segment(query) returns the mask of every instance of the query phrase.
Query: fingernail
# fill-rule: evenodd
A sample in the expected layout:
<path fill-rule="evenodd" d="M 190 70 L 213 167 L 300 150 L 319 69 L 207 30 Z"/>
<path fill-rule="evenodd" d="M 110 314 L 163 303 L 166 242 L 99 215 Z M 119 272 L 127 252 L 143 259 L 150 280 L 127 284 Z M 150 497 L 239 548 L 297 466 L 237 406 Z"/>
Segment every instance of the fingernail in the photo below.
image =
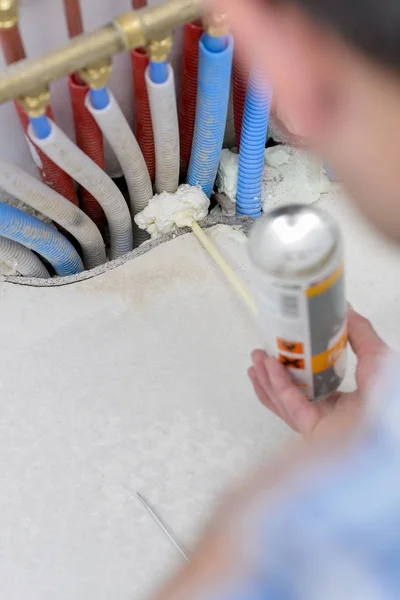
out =
<path fill-rule="evenodd" d="M 266 356 L 265 352 L 262 350 L 256 349 L 258 350 L 253 351 L 251 355 L 251 357 L 254 363 L 261 363 L 265 360 L 265 356 Z"/>

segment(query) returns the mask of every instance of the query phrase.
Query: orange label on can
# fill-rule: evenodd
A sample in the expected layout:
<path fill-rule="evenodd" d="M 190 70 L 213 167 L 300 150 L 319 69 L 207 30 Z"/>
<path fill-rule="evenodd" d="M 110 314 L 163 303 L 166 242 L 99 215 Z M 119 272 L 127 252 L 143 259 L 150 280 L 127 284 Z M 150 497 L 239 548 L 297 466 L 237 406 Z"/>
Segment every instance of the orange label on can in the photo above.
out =
<path fill-rule="evenodd" d="M 277 343 L 278 349 L 282 351 L 287 352 L 294 354 L 304 354 L 304 346 L 302 343 L 290 341 L 286 340 L 282 338 L 277 338 Z"/>
<path fill-rule="evenodd" d="M 302 358 L 297 358 L 291 357 L 281 354 L 279 356 L 279 360 L 286 368 L 300 370 L 304 370 L 305 368 L 305 360 Z"/>
<path fill-rule="evenodd" d="M 335 270 L 333 274 L 325 279 L 319 283 L 308 288 L 306 293 L 308 298 L 312 298 L 319 295 L 323 293 L 334 285 L 339 279 L 343 275 L 344 266 L 342 262 L 339 267 Z"/>
<path fill-rule="evenodd" d="M 342 355 L 346 348 L 348 340 L 348 334 L 346 329 L 343 335 L 337 343 L 331 348 L 325 352 L 318 355 L 312 356 L 312 370 L 313 374 L 317 374 L 325 371 L 331 368 L 339 359 Z"/>

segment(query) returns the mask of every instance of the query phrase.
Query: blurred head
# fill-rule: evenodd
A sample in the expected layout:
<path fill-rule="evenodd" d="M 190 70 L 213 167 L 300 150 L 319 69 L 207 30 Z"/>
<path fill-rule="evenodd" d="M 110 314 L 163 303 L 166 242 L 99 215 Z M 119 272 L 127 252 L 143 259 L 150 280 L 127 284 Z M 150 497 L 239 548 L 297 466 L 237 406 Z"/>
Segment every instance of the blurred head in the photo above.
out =
<path fill-rule="evenodd" d="M 382 232 L 400 243 L 400 2 L 395 0 L 283 0 L 210 0 L 212 7 L 225 11 L 229 15 L 238 50 L 247 64 L 255 58 L 266 76 L 270 79 L 280 106 L 288 114 L 298 130 L 305 134 L 309 143 L 336 171 L 363 212 Z"/>

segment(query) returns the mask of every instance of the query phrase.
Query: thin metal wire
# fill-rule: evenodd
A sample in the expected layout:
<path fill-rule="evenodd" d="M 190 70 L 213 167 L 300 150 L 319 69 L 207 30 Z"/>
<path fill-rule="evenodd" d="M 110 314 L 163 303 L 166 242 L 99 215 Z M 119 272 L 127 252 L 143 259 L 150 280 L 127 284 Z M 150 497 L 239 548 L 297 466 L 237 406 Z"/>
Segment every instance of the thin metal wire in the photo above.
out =
<path fill-rule="evenodd" d="M 150 506 L 145 498 L 137 491 L 137 496 L 143 505 L 146 509 L 162 530 L 166 536 L 175 547 L 180 553 L 187 562 L 190 562 L 188 556 L 177 540 L 171 532 L 162 521 L 151 506 Z"/>

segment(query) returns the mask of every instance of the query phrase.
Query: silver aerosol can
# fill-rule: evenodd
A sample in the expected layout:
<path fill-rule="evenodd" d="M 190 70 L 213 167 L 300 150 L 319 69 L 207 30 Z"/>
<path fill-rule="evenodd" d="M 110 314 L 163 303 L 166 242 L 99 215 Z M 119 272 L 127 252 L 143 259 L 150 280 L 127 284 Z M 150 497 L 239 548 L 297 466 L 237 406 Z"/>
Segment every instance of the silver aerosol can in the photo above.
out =
<path fill-rule="evenodd" d="M 250 237 L 250 255 L 254 268 L 254 288 L 266 353 L 275 357 L 289 370 L 294 382 L 309 400 L 320 399 L 336 391 L 344 378 L 346 366 L 347 330 L 347 307 L 345 292 L 342 237 L 338 226 L 329 214 L 308 205 L 289 205 L 269 212 L 255 225 Z"/>

